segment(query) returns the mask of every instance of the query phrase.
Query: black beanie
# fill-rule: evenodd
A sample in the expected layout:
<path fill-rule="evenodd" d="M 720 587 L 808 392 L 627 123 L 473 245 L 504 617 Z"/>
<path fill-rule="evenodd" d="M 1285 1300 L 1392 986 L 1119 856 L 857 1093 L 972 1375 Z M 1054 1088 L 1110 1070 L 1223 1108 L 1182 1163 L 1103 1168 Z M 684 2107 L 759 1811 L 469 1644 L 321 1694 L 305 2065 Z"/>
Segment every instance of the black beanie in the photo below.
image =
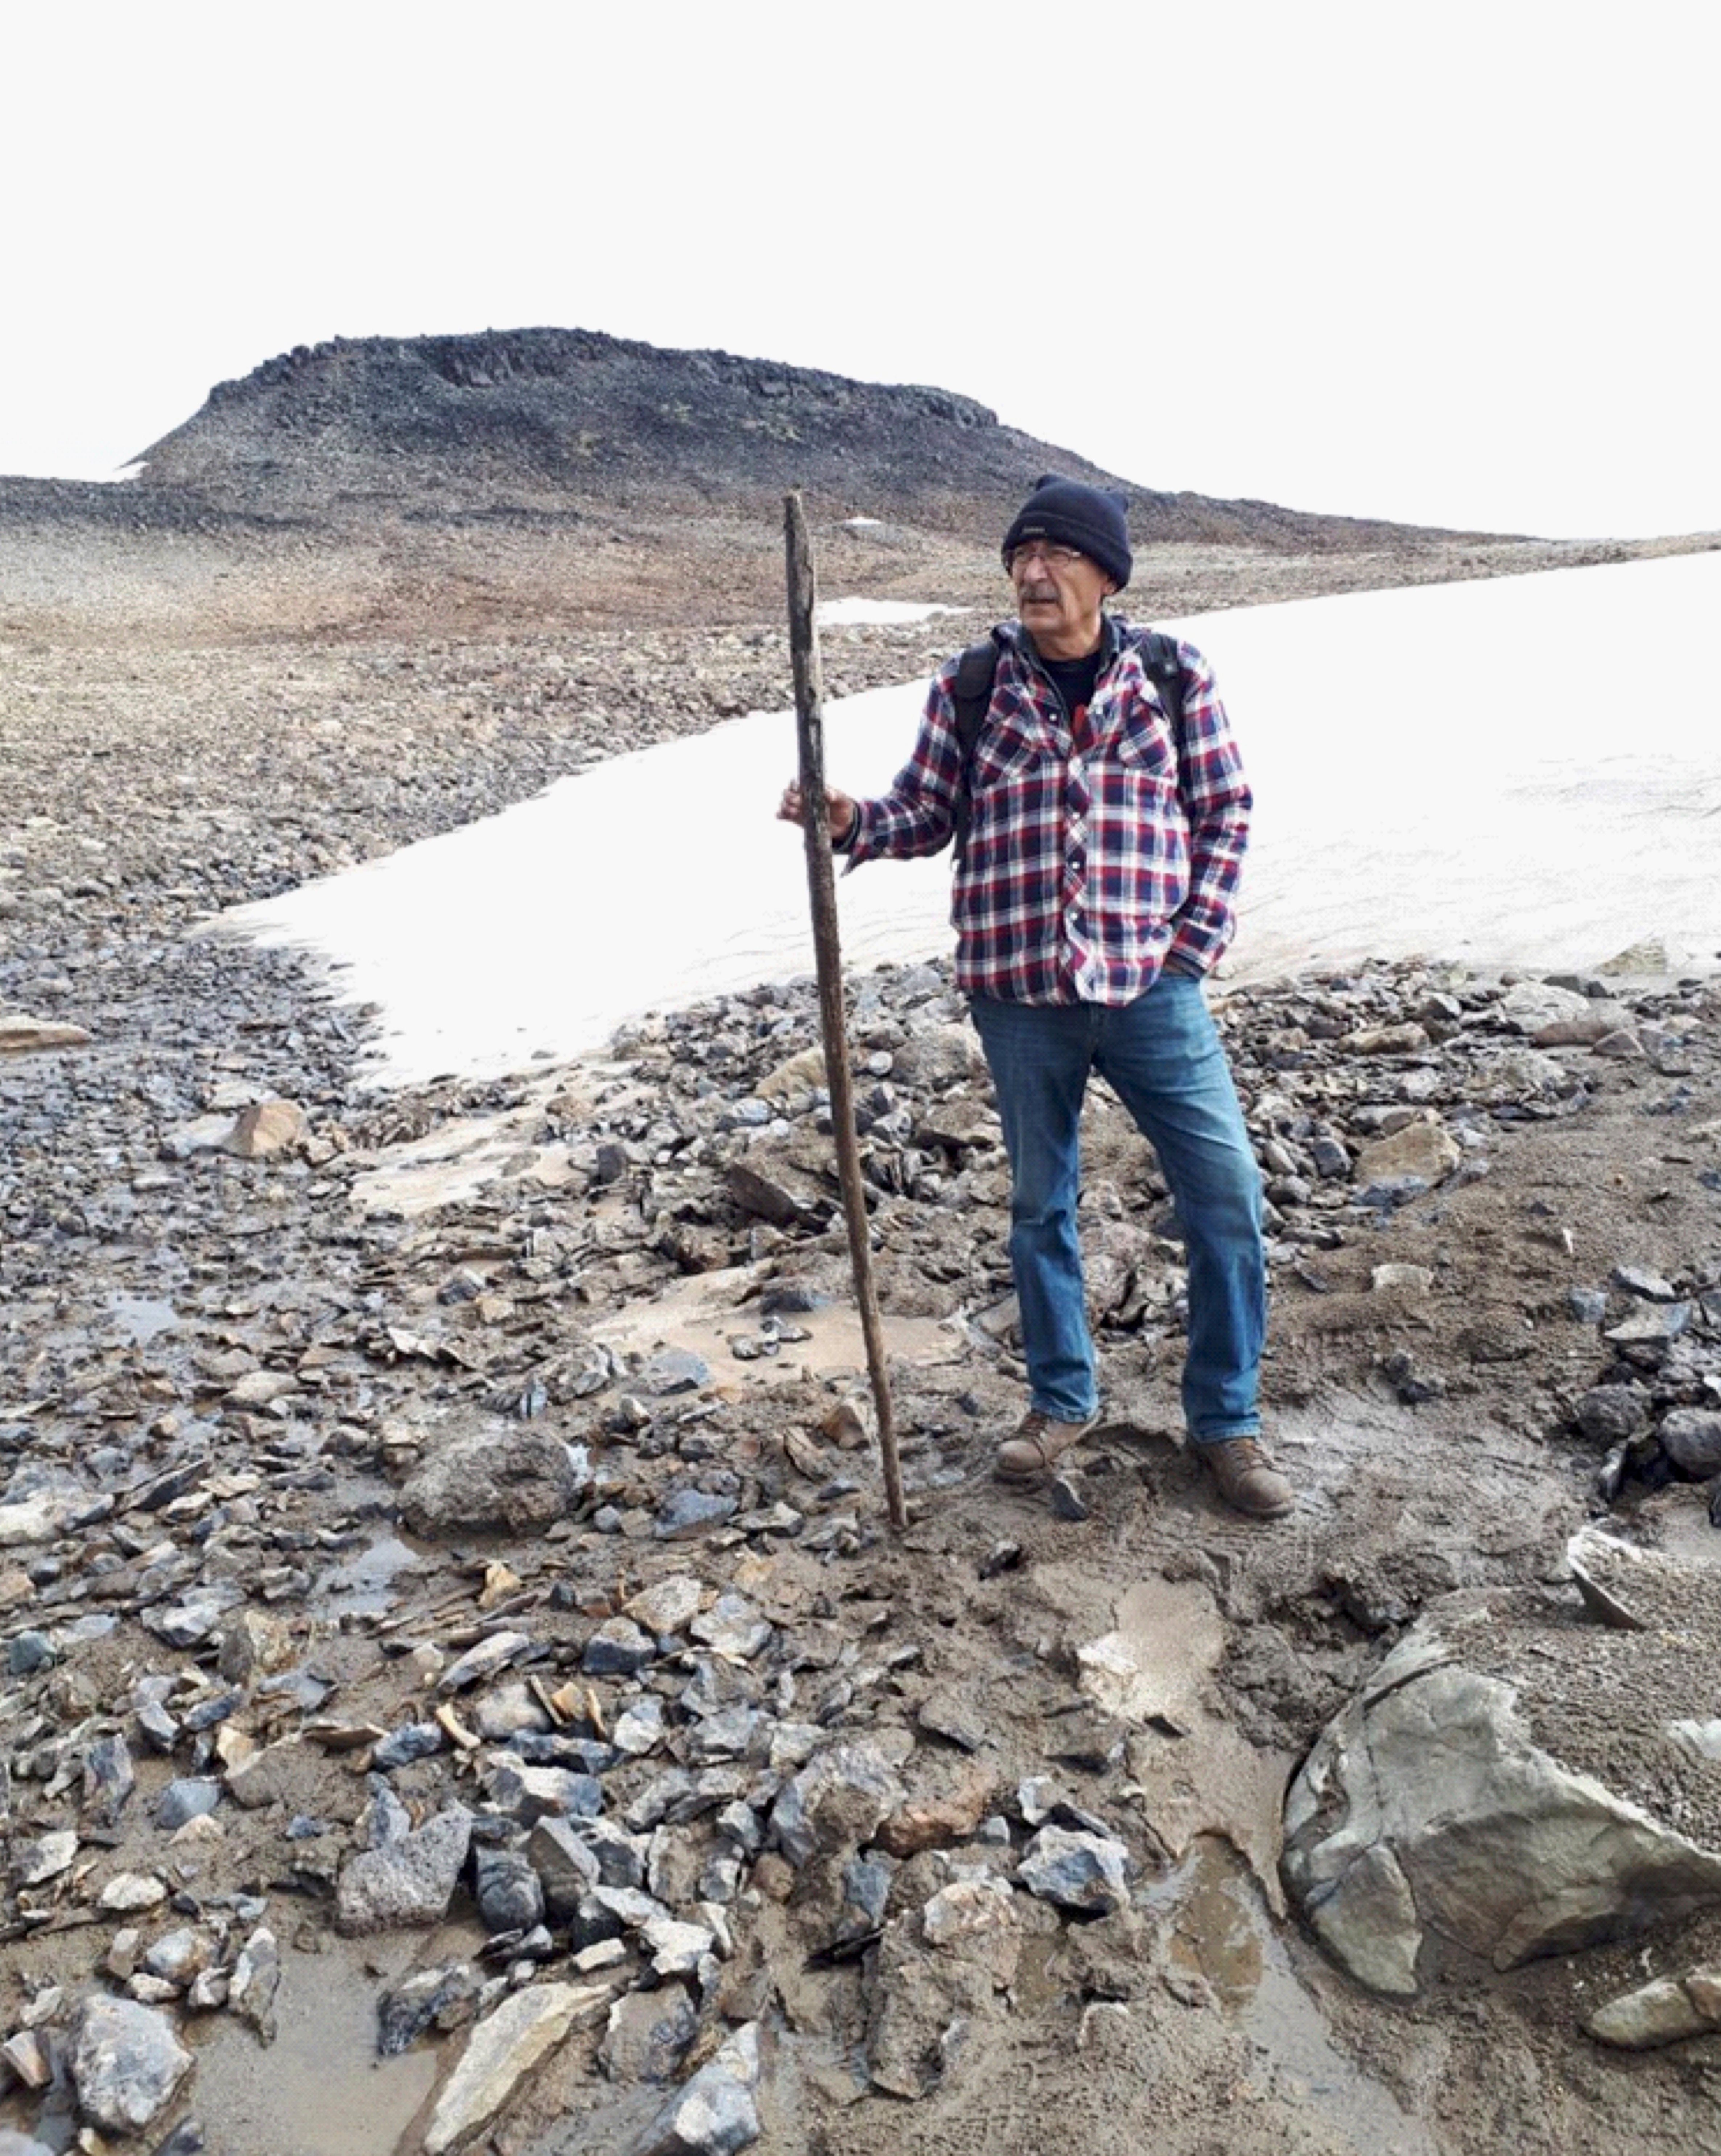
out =
<path fill-rule="evenodd" d="M 1127 504 L 1124 495 L 1047 474 L 1038 480 L 1035 490 L 1006 532 L 1002 549 L 1006 565 L 1012 549 L 1028 539 L 1040 537 L 1075 547 L 1104 570 L 1119 591 L 1128 585 L 1133 567 L 1125 517 Z"/>

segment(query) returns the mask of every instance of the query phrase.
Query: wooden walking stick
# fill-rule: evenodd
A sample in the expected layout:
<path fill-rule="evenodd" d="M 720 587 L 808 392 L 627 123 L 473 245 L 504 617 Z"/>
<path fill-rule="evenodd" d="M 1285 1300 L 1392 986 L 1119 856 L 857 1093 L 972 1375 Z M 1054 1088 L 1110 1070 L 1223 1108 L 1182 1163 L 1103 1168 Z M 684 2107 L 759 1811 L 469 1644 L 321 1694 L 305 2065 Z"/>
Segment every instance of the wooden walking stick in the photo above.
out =
<path fill-rule="evenodd" d="M 823 765 L 822 670 L 814 615 L 815 583 L 811 547 L 800 495 L 791 491 L 785 498 L 785 533 L 791 653 L 796 705 L 799 772 L 824 1055 L 838 1169 L 858 1301 L 876 1409 L 878 1438 L 889 1517 L 899 1531 L 908 1524 L 887 1375 L 882 1326 L 872 1276 L 869 1235 L 853 1112 L 830 830 Z"/>

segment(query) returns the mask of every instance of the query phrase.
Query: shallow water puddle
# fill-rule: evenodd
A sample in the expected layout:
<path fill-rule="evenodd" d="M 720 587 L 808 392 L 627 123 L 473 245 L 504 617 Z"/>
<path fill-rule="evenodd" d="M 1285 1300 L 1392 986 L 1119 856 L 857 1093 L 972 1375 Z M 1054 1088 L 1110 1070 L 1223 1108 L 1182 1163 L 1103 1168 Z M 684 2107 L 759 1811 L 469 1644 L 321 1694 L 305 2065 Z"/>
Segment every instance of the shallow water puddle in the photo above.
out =
<path fill-rule="evenodd" d="M 678 1349 L 697 1355 L 709 1364 L 719 1388 L 769 1386 L 801 1377 L 822 1378 L 866 1372 L 868 1360 L 858 1312 L 848 1304 L 836 1304 L 776 1322 L 808 1337 L 786 1341 L 772 1353 L 743 1361 L 732 1353 L 732 1342 L 766 1337 L 766 1322 L 755 1306 L 740 1299 L 758 1276 L 750 1266 L 684 1277 L 653 1302 L 630 1306 L 590 1326 L 591 1337 L 617 1354 L 648 1355 L 663 1349 Z M 948 1322 L 940 1320 L 885 1316 L 881 1322 L 888 1355 L 920 1366 L 955 1359 L 966 1353 L 966 1342 Z"/>
<path fill-rule="evenodd" d="M 417 1554 L 397 1537 L 387 1536 L 327 1569 L 316 1582 L 311 1595 L 318 1618 L 382 1615 L 390 1604 L 393 1584 L 401 1575 L 420 1564 Z"/>
<path fill-rule="evenodd" d="M 144 1346 L 163 1332 L 177 1330 L 180 1321 L 172 1304 L 166 1300 L 116 1291 L 108 1299 L 108 1314 L 115 1326 L 131 1345 Z"/>
<path fill-rule="evenodd" d="M 1247 1866 L 1225 1840 L 1209 1835 L 1196 1840 L 1181 1862 L 1144 1897 L 1145 1906 L 1167 1924 L 1166 1964 L 1170 1974 L 1206 1986 L 1221 2011 L 1237 2022 L 1251 2040 L 1276 2091 L 1318 2114 L 1346 2139 L 1323 2146 L 1350 2146 L 1365 2156 L 1433 2156 L 1436 2144 L 1421 2122 L 1406 2114 L 1389 2090 L 1367 2076 L 1333 2044 L 1316 2001 L 1299 1982 Z"/>
<path fill-rule="evenodd" d="M 1161 1842 L 1176 1857 L 1201 1845 L 1201 1838 L 1222 1834 L 1247 1859 L 1274 1911 L 1283 1914 L 1285 1904 L 1278 1877 L 1283 1797 L 1291 1763 L 1288 1755 L 1260 1749 L 1245 1741 L 1229 1723 L 1208 1712 L 1205 1702 L 1206 1685 L 1226 1650 L 1227 1627 L 1209 1589 L 1199 1580 L 1173 1581 L 1155 1577 L 1138 1582 L 1118 1599 L 1114 1612 L 1116 1629 L 1077 1650 L 1082 1688 L 1103 1710 L 1139 1731 L 1129 1751 L 1134 1795 Z"/>
<path fill-rule="evenodd" d="M 223 2156 L 385 2156 L 397 2147 L 433 2087 L 441 2062 L 438 2050 L 428 2046 L 383 2061 L 376 2058 L 376 1984 L 361 1974 L 345 1947 L 316 1956 L 283 1948 L 277 2038 L 265 2049 L 248 2028 L 225 2015 L 189 2025 L 207 2031 L 197 2046 L 195 2111 L 218 2128 L 209 2145 Z"/>

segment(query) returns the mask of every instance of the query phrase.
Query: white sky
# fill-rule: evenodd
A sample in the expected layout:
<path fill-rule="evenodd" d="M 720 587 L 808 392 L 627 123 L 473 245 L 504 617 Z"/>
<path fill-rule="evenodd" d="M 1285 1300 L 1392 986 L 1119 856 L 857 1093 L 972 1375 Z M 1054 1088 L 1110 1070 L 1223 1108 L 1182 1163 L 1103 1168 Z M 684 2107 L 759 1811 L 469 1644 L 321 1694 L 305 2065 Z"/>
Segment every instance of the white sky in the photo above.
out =
<path fill-rule="evenodd" d="M 441 0 L 300 0 L 284 8 L 198 0 L 16 2 L 0 31 L 7 92 L 0 177 L 8 209 L 0 361 L 0 472 L 104 475 L 192 413 L 211 387 L 299 342 L 548 324 L 768 357 L 876 380 L 936 382 L 1146 485 L 1453 526 L 1615 535 L 1721 528 L 1721 427 L 1714 418 L 1714 115 L 1721 12 L 1703 0 L 1096 0 L 1088 7 L 828 0 L 441 5 Z"/>

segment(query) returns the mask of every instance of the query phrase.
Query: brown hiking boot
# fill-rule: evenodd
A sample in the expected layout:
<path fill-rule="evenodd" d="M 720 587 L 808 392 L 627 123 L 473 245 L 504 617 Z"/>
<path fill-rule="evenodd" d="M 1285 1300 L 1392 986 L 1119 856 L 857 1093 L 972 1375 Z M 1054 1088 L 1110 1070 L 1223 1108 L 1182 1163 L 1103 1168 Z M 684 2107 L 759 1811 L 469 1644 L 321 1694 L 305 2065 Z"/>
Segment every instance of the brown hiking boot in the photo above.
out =
<path fill-rule="evenodd" d="M 1257 1440 L 1249 1436 L 1198 1443 L 1193 1448 L 1209 1471 L 1224 1502 L 1241 1514 L 1253 1519 L 1268 1520 L 1281 1517 L 1293 1510 L 1296 1500 L 1289 1481 L 1278 1471 Z"/>
<path fill-rule="evenodd" d="M 1024 1415 L 1013 1435 L 999 1445 L 994 1463 L 996 1477 L 1004 1481 L 1027 1482 L 1036 1481 L 1048 1471 L 1094 1426 L 1095 1417 L 1077 1423 L 1059 1422 L 1038 1411 L 1031 1409 Z"/>

